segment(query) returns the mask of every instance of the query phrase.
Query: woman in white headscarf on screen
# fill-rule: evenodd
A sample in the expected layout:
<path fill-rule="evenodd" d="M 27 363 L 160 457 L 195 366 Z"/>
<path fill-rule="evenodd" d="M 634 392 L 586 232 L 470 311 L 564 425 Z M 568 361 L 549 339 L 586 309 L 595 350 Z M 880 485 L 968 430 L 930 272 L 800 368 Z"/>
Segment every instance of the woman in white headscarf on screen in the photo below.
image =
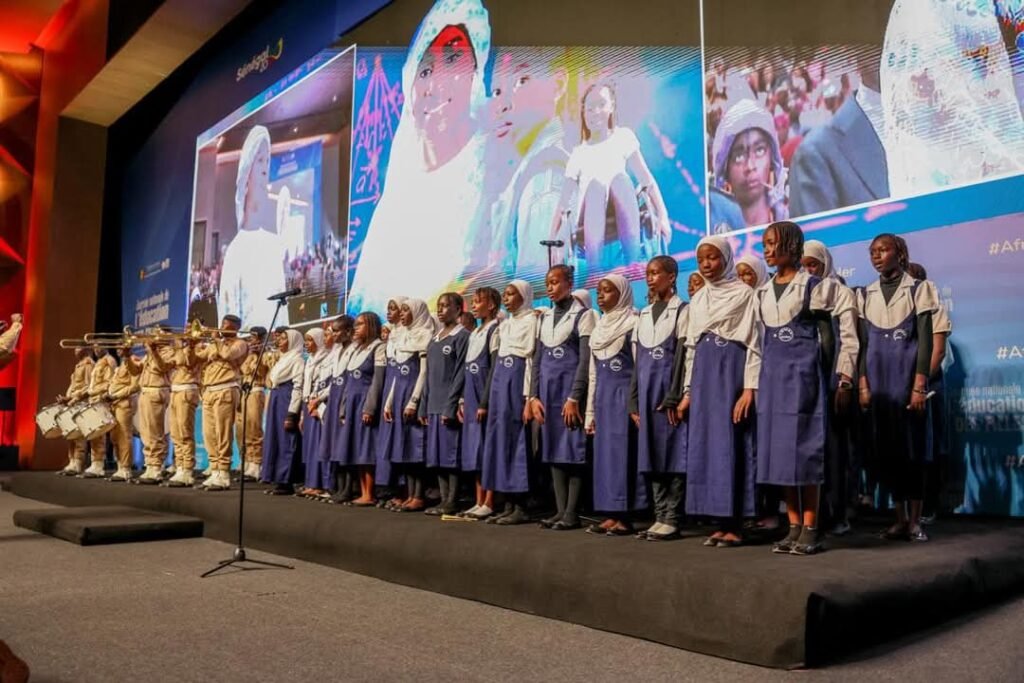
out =
<path fill-rule="evenodd" d="M 382 195 L 374 211 L 361 249 L 347 309 L 383 311 L 390 292 L 400 291 L 429 301 L 448 290 L 471 265 L 474 231 L 487 223 L 479 220 L 482 204 L 484 134 L 478 118 L 484 114 L 485 94 L 483 75 L 491 47 L 488 14 L 479 0 L 438 0 L 421 24 L 413 40 L 402 73 L 403 110 L 392 143 Z"/>
<path fill-rule="evenodd" d="M 991 0 L 960 2 L 933 0 L 896 0 L 886 29 L 880 73 L 884 129 L 882 140 L 886 155 L 892 197 L 924 193 L 1024 171 L 1024 127 L 1014 87 L 1012 70 Z"/>
<path fill-rule="evenodd" d="M 284 252 L 277 230 L 277 207 L 268 193 L 271 142 L 268 130 L 259 124 L 249 131 L 241 149 L 236 176 L 235 209 L 237 232 L 226 248 L 221 271 L 217 303 L 219 319 L 229 314 L 237 315 L 245 325 L 270 324 L 276 304 L 266 298 L 285 289 Z M 283 308 L 275 324 L 288 326 L 289 322 L 287 308 Z"/>

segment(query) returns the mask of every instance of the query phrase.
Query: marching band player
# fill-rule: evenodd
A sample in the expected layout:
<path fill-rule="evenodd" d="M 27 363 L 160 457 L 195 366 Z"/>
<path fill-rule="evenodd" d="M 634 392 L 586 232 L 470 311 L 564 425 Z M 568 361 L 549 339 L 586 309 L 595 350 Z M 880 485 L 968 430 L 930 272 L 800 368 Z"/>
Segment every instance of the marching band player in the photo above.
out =
<path fill-rule="evenodd" d="M 260 349 L 267 335 L 266 328 L 256 326 L 249 329 L 248 353 L 240 368 L 242 382 L 250 384 L 252 388 L 248 398 L 244 403 L 240 399 L 235 418 L 235 435 L 240 453 L 244 451 L 245 466 L 243 474 L 247 481 L 258 481 L 262 462 L 263 438 L 263 417 L 266 398 L 264 390 L 267 384 L 267 376 L 275 358 L 270 349 L 265 352 L 257 368 L 256 364 Z M 245 443 L 242 443 L 243 423 L 244 427 Z"/>
<path fill-rule="evenodd" d="M 57 397 L 60 403 L 67 404 L 82 400 L 87 395 L 89 380 L 95 362 L 90 348 L 80 348 L 75 351 L 77 361 L 72 371 L 68 388 L 63 395 Z M 84 439 L 74 439 L 68 441 L 68 452 L 69 460 L 65 468 L 57 473 L 66 476 L 74 476 L 80 474 L 84 471 L 85 443 Z"/>
<path fill-rule="evenodd" d="M 171 356 L 170 387 L 170 432 L 174 450 L 174 475 L 166 482 L 167 486 L 176 488 L 192 486 L 195 466 L 195 414 L 200 400 L 199 381 L 202 368 L 201 363 L 189 350 L 191 343 L 187 339 L 178 343 Z"/>
<path fill-rule="evenodd" d="M 119 350 L 122 361 L 115 369 L 108 385 L 107 394 L 115 420 L 114 429 L 110 432 L 111 440 L 114 446 L 117 469 L 109 480 L 113 482 L 129 482 L 133 479 L 132 462 L 132 440 L 134 428 L 133 422 L 137 407 L 139 389 L 138 378 L 130 372 L 130 364 L 128 359 L 131 354 L 131 347 L 126 345 Z"/>
<path fill-rule="evenodd" d="M 15 348 L 23 326 L 22 323 L 23 318 L 19 312 L 11 315 L 11 321 L 9 326 L 4 322 L 0 322 L 0 370 L 8 364 L 14 359 Z"/>
<path fill-rule="evenodd" d="M 202 420 L 203 438 L 210 460 L 211 475 L 201 485 L 204 489 L 214 491 L 230 489 L 230 468 L 232 453 L 232 431 L 240 393 L 241 366 L 248 352 L 247 345 L 236 337 L 242 321 L 236 316 L 228 314 L 222 318 L 220 337 L 208 343 L 203 343 L 190 350 L 190 355 L 206 363 L 202 375 Z"/>
<path fill-rule="evenodd" d="M 89 403 L 97 403 L 105 400 L 107 395 L 110 382 L 118 363 L 108 350 L 98 347 L 94 349 L 97 359 L 90 374 L 89 386 L 87 392 Z M 107 441 L 106 433 L 89 441 L 91 460 L 90 465 L 83 473 L 83 478 L 103 478 L 105 474 L 105 462 Z"/>
<path fill-rule="evenodd" d="M 152 343 L 146 344 L 146 355 L 140 360 L 131 355 L 125 359 L 131 373 L 137 376 L 141 387 L 138 406 L 139 420 L 139 430 L 143 445 L 145 469 L 136 482 L 145 485 L 158 485 L 162 480 L 162 469 L 168 453 L 168 443 L 166 431 L 166 414 L 170 399 L 170 372 L 173 368 L 173 359 L 174 351 L 169 345 Z"/>

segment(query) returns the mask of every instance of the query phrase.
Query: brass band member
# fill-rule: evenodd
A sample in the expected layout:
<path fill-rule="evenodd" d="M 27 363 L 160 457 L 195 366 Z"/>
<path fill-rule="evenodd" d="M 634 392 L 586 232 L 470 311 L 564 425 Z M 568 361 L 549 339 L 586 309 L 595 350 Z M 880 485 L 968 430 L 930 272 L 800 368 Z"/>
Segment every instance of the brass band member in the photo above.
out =
<path fill-rule="evenodd" d="M 263 434 L 263 416 L 266 398 L 264 390 L 266 386 L 268 372 L 274 361 L 274 357 L 269 347 L 260 361 L 260 367 L 256 367 L 257 357 L 267 333 L 264 327 L 251 327 L 248 342 L 248 354 L 240 368 L 242 383 L 251 383 L 252 390 L 244 406 L 240 400 L 235 419 L 235 436 L 240 454 L 244 452 L 245 466 L 243 474 L 247 481 L 258 481 L 262 462 Z M 244 420 L 245 443 L 242 442 Z"/>
<path fill-rule="evenodd" d="M 69 385 L 64 394 L 58 397 L 58 401 L 65 404 L 73 403 L 84 399 L 88 392 L 89 380 L 95 363 L 90 348 L 81 348 L 75 351 L 77 361 L 71 373 Z M 85 440 L 81 439 L 68 440 L 68 464 L 58 473 L 67 476 L 74 476 L 82 473 L 85 468 Z"/>
<path fill-rule="evenodd" d="M 138 403 L 139 421 L 139 430 L 143 445 L 145 469 L 136 482 L 146 485 L 158 485 L 162 480 L 162 469 L 168 453 L 168 444 L 166 430 L 166 413 L 170 399 L 170 386 L 169 373 L 172 368 L 173 349 L 165 344 L 148 343 L 146 347 L 147 353 L 141 361 L 130 355 L 126 361 L 132 374 L 138 376 L 141 389 Z"/>
<path fill-rule="evenodd" d="M 191 341 L 180 341 L 171 358 L 170 389 L 170 431 L 174 449 L 174 461 L 175 473 L 167 482 L 168 487 L 189 487 L 194 484 L 195 456 L 195 415 L 200 399 L 200 382 L 202 363 L 190 350 Z"/>
<path fill-rule="evenodd" d="M 240 395 L 240 368 L 247 354 L 247 345 L 236 337 L 242 321 L 236 316 L 227 314 L 222 320 L 221 327 L 222 338 L 197 346 L 192 352 L 195 357 L 205 362 L 202 377 L 202 418 L 203 438 L 210 460 L 211 474 L 201 486 L 207 490 L 228 490 L 230 486 L 230 467 L 232 451 L 232 430 Z"/>
<path fill-rule="evenodd" d="M 134 428 L 133 424 L 138 402 L 139 385 L 138 377 L 131 373 L 128 359 L 131 354 L 131 348 L 126 345 L 120 351 L 122 362 L 115 370 L 108 386 L 108 396 L 115 419 L 115 428 L 109 433 L 114 446 L 117 468 L 109 481 L 118 482 L 129 482 L 133 479 L 132 462 L 133 458 L 132 441 Z"/>
<path fill-rule="evenodd" d="M 94 352 L 97 358 L 90 375 L 89 385 L 87 395 L 89 403 L 98 403 L 106 399 L 110 382 L 117 367 L 117 362 L 107 349 L 95 348 Z M 104 463 L 107 449 L 107 436 L 104 434 L 89 441 L 91 460 L 90 465 L 83 473 L 84 478 L 103 478 L 105 474 L 105 467 Z"/>

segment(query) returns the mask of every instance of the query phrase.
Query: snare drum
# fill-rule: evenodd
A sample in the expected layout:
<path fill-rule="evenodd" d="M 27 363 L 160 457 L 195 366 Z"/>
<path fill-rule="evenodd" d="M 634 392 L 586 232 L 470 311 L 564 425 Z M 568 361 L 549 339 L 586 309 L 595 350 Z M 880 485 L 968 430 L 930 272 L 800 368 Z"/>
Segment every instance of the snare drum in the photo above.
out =
<path fill-rule="evenodd" d="M 57 421 L 57 416 L 66 407 L 58 402 L 44 407 L 36 416 L 36 422 L 44 438 L 51 439 L 61 437 L 63 433 Z"/>
<path fill-rule="evenodd" d="M 112 430 L 116 424 L 114 416 L 107 402 L 102 401 L 89 404 L 78 408 L 73 414 L 73 420 L 78 427 L 84 439 L 91 440 L 102 436 Z"/>
<path fill-rule="evenodd" d="M 73 404 L 63 408 L 56 416 L 56 420 L 64 438 L 68 440 L 77 440 L 82 438 L 82 433 L 73 418 L 75 412 L 82 407 L 82 404 Z"/>

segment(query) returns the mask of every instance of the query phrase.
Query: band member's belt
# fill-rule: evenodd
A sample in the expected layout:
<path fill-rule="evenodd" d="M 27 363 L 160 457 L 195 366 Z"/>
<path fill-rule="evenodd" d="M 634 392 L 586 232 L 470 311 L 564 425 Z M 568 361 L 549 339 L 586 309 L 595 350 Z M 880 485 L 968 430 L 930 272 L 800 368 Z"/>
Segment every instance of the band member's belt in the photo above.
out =
<path fill-rule="evenodd" d="M 187 391 L 198 390 L 199 386 L 195 383 L 185 383 L 181 384 L 171 384 L 171 393 L 177 393 Z"/>
<path fill-rule="evenodd" d="M 240 384 L 236 379 L 231 381 L 210 385 L 204 387 L 204 392 L 215 392 L 224 390 L 240 388 Z"/>
<path fill-rule="evenodd" d="M 163 386 L 161 387 L 142 387 L 141 389 L 142 393 L 159 393 L 168 391 L 168 386 Z"/>

